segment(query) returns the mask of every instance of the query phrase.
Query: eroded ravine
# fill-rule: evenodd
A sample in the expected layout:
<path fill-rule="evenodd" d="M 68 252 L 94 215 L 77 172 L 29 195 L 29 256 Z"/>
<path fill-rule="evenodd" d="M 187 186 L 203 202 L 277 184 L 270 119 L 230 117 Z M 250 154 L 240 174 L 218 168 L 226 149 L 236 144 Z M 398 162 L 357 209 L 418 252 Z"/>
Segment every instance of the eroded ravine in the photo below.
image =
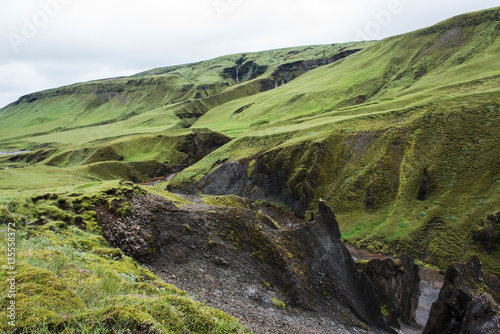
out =
<path fill-rule="evenodd" d="M 435 270 L 420 266 L 420 296 L 418 306 L 416 313 L 416 323 L 423 328 L 418 328 L 407 326 L 403 324 L 402 325 L 401 333 L 407 334 L 422 333 L 423 330 L 428 320 L 432 304 L 438 299 L 439 293 L 443 285 L 444 277 Z M 390 257 L 390 256 L 373 253 L 365 250 L 361 250 L 351 245 L 346 245 L 347 248 L 355 261 L 359 261 L 363 260 L 368 261 L 376 259 L 384 259 Z"/>
<path fill-rule="evenodd" d="M 423 328 L 427 322 L 432 304 L 438 299 L 439 293 L 443 284 L 444 277 L 435 270 L 420 266 L 420 275 L 421 279 L 420 284 L 420 296 L 416 316 L 416 322 L 421 328 L 412 327 L 402 324 L 401 332 L 407 334 L 422 333 Z M 281 225 L 285 229 L 291 229 L 299 226 L 305 222 L 293 214 L 287 211 L 266 203 L 257 205 L 258 209 L 271 217 Z M 368 261 L 376 259 L 382 260 L 393 257 L 390 255 L 383 255 L 356 248 L 354 245 L 344 244 L 355 261 Z"/>
<path fill-rule="evenodd" d="M 440 289 L 442 285 L 443 277 L 433 270 L 421 266 L 420 296 L 416 313 L 416 323 L 422 328 L 413 327 L 402 325 L 401 333 L 421 333 L 427 321 L 432 304 L 438 297 Z M 297 217 L 294 214 L 265 202 L 263 203 L 254 203 L 257 209 L 271 218 L 281 226 L 282 230 L 293 230 L 305 225 L 305 221 Z M 207 301 L 211 300 L 222 299 L 213 305 L 224 309 L 225 299 L 217 296 L 218 289 L 213 289 L 205 287 L 200 290 L 188 283 L 185 287 L 179 280 L 179 275 L 170 276 L 166 275 L 165 279 L 170 282 L 179 284 L 188 290 L 193 289 L 199 294 L 203 295 Z M 358 249 L 351 245 L 345 245 L 350 254 L 355 261 L 368 261 L 376 259 L 383 260 L 389 258 L 393 256 L 378 254 Z M 200 265 L 200 272 L 187 270 L 186 275 L 182 278 L 196 276 L 195 282 L 203 282 L 207 274 L 210 276 L 207 268 L 203 269 Z M 202 203 L 203 198 L 199 195 L 175 194 L 195 203 Z M 266 298 L 266 294 L 258 289 L 248 286 L 249 295 L 259 295 L 259 298 Z M 145 184 L 152 185 L 164 181 L 165 177 L 160 180 L 152 180 Z M 227 277 L 217 279 L 218 282 L 226 281 Z M 236 290 L 237 281 L 233 285 Z M 270 301 L 272 301 L 272 297 L 268 296 Z M 231 297 L 233 301 L 235 297 Z"/>

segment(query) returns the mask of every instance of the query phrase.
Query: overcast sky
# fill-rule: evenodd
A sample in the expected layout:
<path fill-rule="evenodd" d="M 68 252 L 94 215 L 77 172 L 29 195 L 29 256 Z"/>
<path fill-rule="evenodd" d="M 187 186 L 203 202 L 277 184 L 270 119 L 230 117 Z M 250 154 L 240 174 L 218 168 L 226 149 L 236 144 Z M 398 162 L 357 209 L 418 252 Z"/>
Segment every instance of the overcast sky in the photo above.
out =
<path fill-rule="evenodd" d="M 95 79 L 129 75 L 157 67 L 186 63 L 214 58 L 222 55 L 294 46 L 335 43 L 364 39 L 380 39 L 425 27 L 459 14 L 498 6 L 498 0 L 332 0 L 176 0 L 2 0 L 0 16 L 0 107 L 15 101 L 21 96 L 32 92 Z"/>

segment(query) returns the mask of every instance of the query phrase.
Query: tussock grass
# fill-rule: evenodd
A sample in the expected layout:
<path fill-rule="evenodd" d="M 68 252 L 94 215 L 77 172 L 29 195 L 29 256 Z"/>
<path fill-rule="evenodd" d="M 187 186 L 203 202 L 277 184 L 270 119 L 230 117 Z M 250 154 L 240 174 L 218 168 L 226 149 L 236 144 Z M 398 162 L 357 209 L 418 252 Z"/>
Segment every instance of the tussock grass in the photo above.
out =
<path fill-rule="evenodd" d="M 15 204 L 16 198 L 3 198 L 1 203 L 9 205 L 14 211 L 19 205 L 27 209 L 21 214 L 1 207 L 2 215 L 16 220 L 19 227 L 17 233 L 16 294 L 16 333 L 125 333 L 131 331 L 154 333 L 250 333 L 237 320 L 220 311 L 209 308 L 187 296 L 185 292 L 165 283 L 151 272 L 141 267 L 131 258 L 126 256 L 119 250 L 111 248 L 100 234 L 98 229 L 81 228 L 56 219 L 63 211 L 53 206 L 51 211 L 51 200 L 38 200 L 27 206 L 26 198 Z M 110 184 L 86 187 L 80 196 L 72 195 L 73 205 L 67 201 L 65 205 L 74 208 L 63 212 L 75 218 L 86 205 L 81 200 L 92 201 L 97 195 L 104 199 L 108 193 L 120 194 L 120 189 Z M 7 240 L 3 237 L 0 241 L 0 279 L 0 287 L 7 292 Z M 3 293 L 0 299 L 2 313 L 6 312 L 10 299 Z M 0 324 L 0 331 L 5 332 L 13 330 L 6 322 L 5 313 Z M 54 198 L 61 196 L 56 202 L 60 204 L 65 194 L 53 194 L 45 197 Z M 124 185 L 123 192 L 131 189 Z M 6 225 L 1 225 L 0 229 L 6 229 Z"/>

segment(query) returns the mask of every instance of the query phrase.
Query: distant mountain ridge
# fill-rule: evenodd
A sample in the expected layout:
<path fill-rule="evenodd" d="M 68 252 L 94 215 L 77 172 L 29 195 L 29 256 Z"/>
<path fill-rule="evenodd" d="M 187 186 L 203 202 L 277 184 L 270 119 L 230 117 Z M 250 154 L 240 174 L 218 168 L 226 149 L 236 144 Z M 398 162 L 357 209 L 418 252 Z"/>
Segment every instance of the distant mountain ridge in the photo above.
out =
<path fill-rule="evenodd" d="M 361 49 L 361 43 L 345 43 L 347 44 L 302 47 L 227 56 L 207 61 L 152 70 L 129 77 L 106 79 L 77 84 L 27 95 L 22 97 L 16 102 L 2 109 L 0 113 L 0 134 L 2 138 L 29 136 L 51 133 L 70 129 L 103 125 L 103 124 L 124 122 L 121 127 L 150 127 L 150 123 L 156 123 L 164 129 L 189 127 L 196 119 L 213 107 L 228 101 L 278 87 L 315 68 L 341 59 Z M 36 118 L 31 114 L 36 111 Z M 24 132 L 28 127 L 31 131 Z"/>

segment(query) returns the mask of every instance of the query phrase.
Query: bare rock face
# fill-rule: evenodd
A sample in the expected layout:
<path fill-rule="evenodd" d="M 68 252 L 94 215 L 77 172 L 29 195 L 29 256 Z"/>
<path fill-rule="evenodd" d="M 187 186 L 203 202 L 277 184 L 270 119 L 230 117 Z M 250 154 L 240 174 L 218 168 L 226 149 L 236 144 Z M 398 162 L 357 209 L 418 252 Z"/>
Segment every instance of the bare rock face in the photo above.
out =
<path fill-rule="evenodd" d="M 155 196 L 140 194 L 130 199 L 130 212 L 124 219 L 103 210 L 97 210 L 103 234 L 107 239 L 126 253 L 167 276 L 189 285 L 179 287 L 196 289 L 207 298 L 224 299 L 222 305 L 244 303 L 267 309 L 275 307 L 278 299 L 285 305 L 315 314 L 322 318 L 329 318 L 330 322 L 366 329 L 372 329 L 394 333 L 384 320 L 374 285 L 366 275 L 359 270 L 340 238 L 340 230 L 334 214 L 325 202 L 320 201 L 315 221 L 300 224 L 287 229 L 273 229 L 266 224 L 266 216 L 255 210 L 203 205 L 191 205 L 177 206 L 165 199 Z"/>
<path fill-rule="evenodd" d="M 380 302 L 375 292 L 373 284 L 365 274 L 358 270 L 355 263 L 347 249 L 342 242 L 339 227 L 334 214 L 330 208 L 324 201 L 320 201 L 315 221 L 294 232 L 296 238 L 302 242 L 303 250 L 307 254 L 305 259 L 309 269 L 309 278 L 315 292 L 326 291 L 330 295 L 347 306 L 356 316 L 370 324 L 391 331 L 381 314 Z"/>
<path fill-rule="evenodd" d="M 428 322 L 424 330 L 424 334 L 463 334 L 467 333 L 476 334 L 500 333 L 500 309 L 499 305 L 500 289 L 500 279 L 481 271 L 481 261 L 477 256 L 473 256 L 467 263 L 452 263 L 446 272 L 444 284 L 438 299 L 432 306 Z"/>
<path fill-rule="evenodd" d="M 374 284 L 379 299 L 382 305 L 384 305 L 389 312 L 395 311 L 396 319 L 400 318 L 402 323 L 409 325 L 415 325 L 415 320 L 420 294 L 420 280 L 419 269 L 412 258 L 405 254 L 403 254 L 394 260 L 390 259 L 382 260 L 376 259 L 372 260 L 365 264 L 360 266 Z"/>

